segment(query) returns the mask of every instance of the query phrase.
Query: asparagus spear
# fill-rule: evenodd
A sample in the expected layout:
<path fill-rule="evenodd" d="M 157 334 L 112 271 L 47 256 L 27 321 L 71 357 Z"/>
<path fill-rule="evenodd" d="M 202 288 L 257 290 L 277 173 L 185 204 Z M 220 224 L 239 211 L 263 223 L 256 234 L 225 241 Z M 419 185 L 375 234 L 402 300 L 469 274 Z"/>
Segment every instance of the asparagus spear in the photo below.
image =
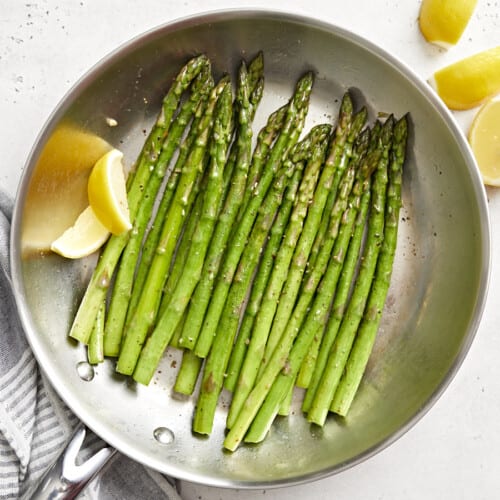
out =
<path fill-rule="evenodd" d="M 209 177 L 203 199 L 201 214 L 195 228 L 184 268 L 171 295 L 166 297 L 166 307 L 159 318 L 155 327 L 145 344 L 134 372 L 134 380 L 147 385 L 153 375 L 159 361 L 182 317 L 195 287 L 200 277 L 206 253 L 219 210 L 223 188 L 223 172 L 226 161 L 231 133 L 232 98 L 230 86 L 226 85 L 219 98 L 216 106 L 213 130 L 213 140 L 210 150 L 210 156 Z"/>
<path fill-rule="evenodd" d="M 171 121 L 183 93 L 200 71 L 210 63 L 206 56 L 202 55 L 190 60 L 180 71 L 164 98 L 161 111 L 144 145 L 137 161 L 137 166 L 128 190 L 128 202 L 130 218 L 133 223 L 142 197 L 142 193 L 160 152 L 163 143 L 168 134 Z M 102 252 L 82 300 L 69 333 L 69 336 L 85 344 L 88 342 L 99 307 L 104 301 L 116 266 L 129 237 L 129 232 L 111 236 Z"/>
<path fill-rule="evenodd" d="M 206 357 L 209 351 L 227 297 L 228 291 L 245 244 L 263 200 L 273 180 L 274 175 L 280 164 L 282 159 L 297 141 L 302 129 L 308 107 L 313 81 L 312 73 L 307 73 L 298 81 L 295 92 L 290 102 L 284 125 L 273 147 L 257 187 L 242 216 L 233 234 L 225 256 L 223 265 L 219 271 L 218 277 L 195 349 L 195 353 L 201 357 Z"/>
<path fill-rule="evenodd" d="M 174 391 L 181 394 L 190 395 L 193 393 L 196 383 L 199 374 L 204 360 L 195 355 L 192 351 L 187 349 L 183 351 L 182 362 L 174 386 Z"/>
<path fill-rule="evenodd" d="M 298 182 L 301 176 L 304 160 L 315 143 L 325 137 L 318 132 L 310 135 L 303 141 L 295 145 L 290 154 L 278 171 L 275 179 L 264 199 L 242 255 L 239 261 L 238 268 L 234 276 L 213 342 L 212 350 L 207 357 L 203 376 L 203 380 L 193 423 L 193 431 L 202 434 L 207 434 L 211 432 L 217 401 L 223 384 L 224 374 L 240 317 L 245 297 L 262 249 L 288 184 Z"/>
<path fill-rule="evenodd" d="M 166 282 L 163 291 L 162 300 L 160 306 L 160 315 L 165 310 L 184 271 L 186 262 L 189 254 L 195 232 L 202 213 L 205 195 L 204 191 L 207 186 L 203 185 L 196 190 L 194 203 L 188 215 L 187 215 L 184 227 L 175 251 L 175 256 Z M 207 176 L 203 176 L 204 182 Z"/>
<path fill-rule="evenodd" d="M 383 153 L 376 171 L 372 187 L 372 196 L 365 247 L 361 261 L 359 273 L 348 305 L 337 335 L 331 349 L 329 357 L 307 415 L 308 421 L 323 426 L 339 381 L 345 366 L 368 296 L 383 238 L 384 228 L 384 210 L 386 195 L 387 177 L 387 169 L 389 158 L 389 149 L 386 145 L 383 149 Z"/>
<path fill-rule="evenodd" d="M 390 161 L 385 218 L 384 238 L 377 264 L 376 272 L 363 318 L 345 368 L 343 376 L 336 390 L 331 409 L 335 412 L 343 416 L 347 414 L 358 388 L 374 343 L 390 283 L 394 258 L 396 249 L 401 198 L 402 173 L 405 156 L 407 133 L 407 116 L 397 122 L 394 128 L 394 138 Z"/>
<path fill-rule="evenodd" d="M 170 161 L 178 147 L 184 132 L 203 95 L 209 93 L 211 86 L 210 68 L 206 65 L 193 82 L 190 96 L 181 107 L 178 114 L 173 120 L 170 131 L 164 143 L 156 166 L 144 191 L 143 200 L 138 209 L 129 240 L 122 254 L 110 301 L 106 322 L 105 331 L 104 352 L 106 356 L 118 356 L 128 305 L 130 300 L 136 267 L 144 234 L 151 216 L 156 197 L 168 168 Z"/>
<path fill-rule="evenodd" d="M 212 291 L 214 278 L 218 271 L 224 250 L 232 227 L 240 208 L 246 181 L 251 155 L 252 130 L 251 125 L 252 111 L 250 107 L 249 96 L 248 73 L 244 60 L 240 66 L 238 74 L 238 90 L 237 101 L 238 113 L 237 154 L 234 174 L 230 182 L 230 186 L 210 243 L 200 279 L 192 296 L 191 302 L 187 312 L 187 317 L 179 342 L 181 346 L 191 349 L 195 346 Z"/>
<path fill-rule="evenodd" d="M 297 201 L 290 217 L 290 221 L 275 260 L 274 266 L 257 316 L 256 327 L 252 333 L 247 354 L 243 363 L 234 395 L 232 401 L 227 421 L 227 427 L 230 428 L 254 383 L 262 357 L 266 336 L 261 334 L 267 330 L 266 325 L 271 323 L 276 307 L 276 303 L 282 284 L 286 279 L 291 259 L 301 233 L 305 217 L 313 199 L 319 175 L 324 162 L 328 136 L 332 127 L 324 125 L 316 128 L 318 136 L 311 150 L 310 157 L 300 188 Z"/>
<path fill-rule="evenodd" d="M 191 192 L 203 166 L 206 149 L 212 126 L 214 109 L 219 96 L 229 82 L 228 78 L 223 78 L 211 92 L 209 102 L 204 116 L 199 125 L 197 138 L 186 162 L 173 199 L 163 225 L 161 236 L 139 301 L 135 312 L 125 331 L 125 336 L 116 368 L 119 373 L 132 374 L 146 336 L 155 321 L 164 284 L 166 280 L 177 240 L 188 210 L 192 201 Z"/>
<path fill-rule="evenodd" d="M 327 316 L 328 310 L 323 294 L 319 294 L 318 304 L 311 306 L 320 281 L 327 270 L 330 261 L 335 269 L 334 277 L 338 275 L 345 253 L 345 249 L 350 238 L 359 200 L 364 190 L 369 177 L 380 156 L 379 152 L 375 152 L 368 155 L 360 168 L 356 183 L 353 187 L 345 196 L 349 198 L 349 203 L 341 203 L 338 199 L 335 205 L 343 205 L 345 215 L 338 221 L 331 221 L 327 237 L 317 259 L 314 269 L 305 285 L 283 333 L 261 375 L 247 398 L 224 441 L 224 447 L 231 451 L 235 450 L 245 435 L 280 371 L 298 370 L 301 360 L 296 361 L 297 366 L 290 366 L 289 357 L 292 346 L 298 334 L 305 346 L 299 352 L 306 351 L 310 339 L 316 331 L 316 324 L 300 330 L 310 307 L 311 313 L 309 319 L 314 322 Z M 328 284 L 323 287 L 326 293 L 331 293 L 332 286 Z M 349 176 L 354 162 L 351 163 L 344 175 Z M 287 395 L 288 385 L 284 389 L 283 396 Z M 282 399 L 277 402 L 277 412 Z M 345 190 L 341 189 L 339 195 L 343 195 Z"/>
<path fill-rule="evenodd" d="M 336 134 L 333 138 L 323 174 L 306 219 L 303 230 L 297 243 L 290 266 L 290 270 L 280 293 L 277 308 L 270 318 L 274 318 L 268 337 L 263 358 L 262 370 L 267 360 L 273 351 L 287 322 L 300 289 L 309 256 L 315 239 L 324 218 L 325 208 L 337 178 L 345 170 L 344 163 L 352 157 L 352 141 L 366 119 L 366 110 L 362 110 L 357 116 L 353 128 L 350 100 L 345 98 L 339 116 L 339 123 Z M 350 134 L 351 129 L 354 129 L 354 133 Z M 263 323 L 261 328 L 265 328 Z"/>
<path fill-rule="evenodd" d="M 263 53 L 259 52 L 255 58 L 248 65 L 246 82 L 241 82 L 246 84 L 248 88 L 248 111 L 249 121 L 252 122 L 263 95 L 264 85 L 264 66 Z M 225 194 L 223 199 L 226 198 L 227 193 L 233 173 L 233 170 L 237 159 L 238 149 L 238 141 L 234 140 L 232 144 L 229 157 L 225 168 L 224 175 L 226 180 L 225 187 Z M 238 121 L 240 100 L 238 94 L 233 105 L 233 115 L 237 118 L 233 118 L 236 124 Z"/>
<path fill-rule="evenodd" d="M 105 305 L 103 302 L 99 308 L 93 330 L 87 347 L 88 351 L 87 357 L 90 364 L 98 364 L 104 362 L 104 351 L 103 347 L 104 339 L 105 310 Z"/>
<path fill-rule="evenodd" d="M 284 105 L 272 112 L 269 116 L 266 124 L 258 133 L 255 147 L 253 151 L 242 202 L 240 206 L 246 207 L 249 201 L 258 185 L 259 180 L 268 157 L 269 152 L 273 143 L 278 135 L 284 123 L 288 107 L 288 105 Z M 239 213 L 239 218 L 244 213 L 244 209 Z"/>

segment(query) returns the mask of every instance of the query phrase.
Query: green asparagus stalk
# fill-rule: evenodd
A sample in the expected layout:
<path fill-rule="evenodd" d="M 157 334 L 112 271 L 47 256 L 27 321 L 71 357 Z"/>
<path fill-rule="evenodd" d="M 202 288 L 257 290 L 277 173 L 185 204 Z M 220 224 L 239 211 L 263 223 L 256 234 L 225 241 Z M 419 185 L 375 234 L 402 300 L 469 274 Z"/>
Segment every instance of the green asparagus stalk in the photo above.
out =
<path fill-rule="evenodd" d="M 329 192 L 325 187 L 331 186 L 331 179 L 334 174 L 333 170 L 326 184 L 320 184 L 316 192 L 315 197 L 309 209 L 303 229 L 294 252 L 287 277 L 278 299 L 278 303 L 275 314 L 272 318 L 272 327 L 267 333 L 267 341 L 259 372 L 261 373 L 278 342 L 291 314 L 301 286 L 310 251 L 322 219 L 325 215 L 324 208 Z M 335 203 L 329 216 L 329 228 L 330 234 L 336 234 L 342 215 L 345 210 L 347 201 L 355 179 L 358 165 L 356 161 L 351 161 L 342 178 Z M 369 139 L 369 131 L 367 129 L 357 137 L 358 157 L 368 145 Z M 325 240 L 329 237 L 327 233 Z"/>
<path fill-rule="evenodd" d="M 143 191 L 160 153 L 161 148 L 168 134 L 171 122 L 183 92 L 188 88 L 192 81 L 204 67 L 210 64 L 208 58 L 203 55 L 192 59 L 182 68 L 163 100 L 162 109 L 142 149 L 137 162 L 137 166 L 127 194 L 130 218 L 133 224 L 142 197 Z M 129 237 L 129 232 L 118 235 L 113 235 L 108 241 L 100 257 L 81 302 L 68 336 L 86 344 L 91 333 L 99 307 L 104 302 L 116 266 Z"/>
<path fill-rule="evenodd" d="M 224 381 L 224 375 L 246 296 L 263 247 L 271 226 L 282 200 L 284 192 L 289 183 L 299 182 L 304 164 L 304 156 L 308 156 L 310 150 L 316 146 L 316 142 L 324 138 L 319 131 L 320 127 L 308 136 L 303 141 L 295 145 L 290 154 L 278 171 L 272 185 L 263 201 L 244 250 L 239 261 L 237 270 L 232 281 L 227 298 L 214 339 L 212 349 L 207 358 L 203 375 L 203 380 L 193 423 L 193 431 L 202 434 L 210 434 L 218 398 Z"/>
<path fill-rule="evenodd" d="M 248 65 L 246 82 L 240 80 L 240 84 L 247 84 L 248 100 L 248 111 L 249 121 L 252 122 L 263 95 L 264 85 L 264 64 L 263 53 L 259 52 L 255 58 Z M 234 140 L 232 144 L 228 160 L 226 165 L 224 174 L 227 181 L 225 185 L 225 194 L 223 199 L 225 199 L 229 187 L 237 157 L 238 149 L 238 141 Z M 240 100 L 237 95 L 233 105 L 233 115 L 237 118 L 233 118 L 236 124 L 238 121 Z"/>
<path fill-rule="evenodd" d="M 237 103 L 238 113 L 238 127 L 236 143 L 236 163 L 234 169 L 234 174 L 230 182 L 230 186 L 218 219 L 208 250 L 200 279 L 192 296 L 185 323 L 179 342 L 181 346 L 190 349 L 194 348 L 212 292 L 214 279 L 218 271 L 223 254 L 234 222 L 240 208 L 246 183 L 246 179 L 251 157 L 252 130 L 251 126 L 252 112 L 249 99 L 248 73 L 246 65 L 243 61 L 239 68 L 238 77 Z"/>
<path fill-rule="evenodd" d="M 162 147 L 156 167 L 149 180 L 144 192 L 143 200 L 138 209 L 129 240 L 122 254 L 112 293 L 107 316 L 105 330 L 104 352 L 106 356 L 117 356 L 119 352 L 128 306 L 131 296 L 136 266 L 139 258 L 143 237 L 152 213 L 157 195 L 172 158 L 179 145 L 186 128 L 200 102 L 202 96 L 210 91 L 211 85 L 210 67 L 205 66 L 206 70 L 201 71 L 193 82 L 190 96 L 181 107 L 178 114 L 173 121 L 168 135 Z"/>
<path fill-rule="evenodd" d="M 335 393 L 331 409 L 342 416 L 346 416 L 357 391 L 367 364 L 375 339 L 381 318 L 383 309 L 389 288 L 397 242 L 399 215 L 401 204 L 401 195 L 402 173 L 406 150 L 407 132 L 407 116 L 397 122 L 394 128 L 394 138 L 389 167 L 384 233 L 384 238 L 378 259 L 376 271 L 365 312 L 345 368 L 343 376 Z"/>
<path fill-rule="evenodd" d="M 336 294 L 328 329 L 325 336 L 322 358 L 325 360 L 316 365 L 316 359 L 323 336 L 318 334 L 314 338 L 311 344 L 310 349 L 297 378 L 297 387 L 308 388 L 314 370 L 315 381 L 313 385 L 317 383 L 317 380 L 320 376 L 328 355 L 329 349 L 337 332 L 342 316 L 351 286 L 352 277 L 357 265 L 358 255 L 362 237 L 364 230 L 364 219 L 360 219 L 355 229 L 358 233 L 359 240 L 355 238 L 349 247 L 349 253 L 346 259 L 346 264 L 340 279 L 339 289 Z M 371 129 L 369 150 L 375 151 L 379 146 L 380 135 L 382 127 L 378 120 Z M 308 408 L 308 401 L 312 396 L 312 389 L 304 399 L 303 408 Z M 360 210 L 361 216 L 368 208 L 368 200 L 365 200 Z M 390 133 L 386 135 L 386 140 L 391 141 Z M 337 324 L 337 317 L 339 320 Z"/>
<path fill-rule="evenodd" d="M 185 320 L 186 320 L 186 314 L 184 314 L 181 319 L 170 341 L 169 346 L 173 348 L 180 349 L 182 349 L 179 344 L 179 340 Z"/>
<path fill-rule="evenodd" d="M 324 425 L 329 409 L 342 374 L 357 330 L 362 316 L 372 282 L 384 232 L 384 219 L 387 179 L 387 170 L 390 148 L 386 143 L 374 177 L 372 188 L 372 196 L 365 247 L 361 261 L 360 268 L 351 297 L 337 335 L 333 344 L 325 367 L 307 415 L 307 420 L 320 426 Z"/>
<path fill-rule="evenodd" d="M 186 162 L 173 199 L 163 225 L 161 236 L 136 310 L 125 330 L 125 334 L 116 369 L 120 374 L 132 374 L 147 334 L 154 324 L 161 298 L 161 294 L 168 274 L 176 244 L 187 213 L 193 200 L 191 194 L 193 188 L 204 164 L 206 149 L 212 127 L 214 109 L 219 96 L 228 83 L 228 78 L 223 78 L 211 92 L 209 102 L 202 120 L 199 125 L 198 136 Z"/>
<path fill-rule="evenodd" d="M 195 355 L 192 351 L 186 349 L 183 352 L 182 363 L 176 378 L 176 381 L 174 385 L 174 391 L 181 394 L 187 395 L 191 395 L 193 392 L 204 360 Z"/>
<path fill-rule="evenodd" d="M 202 216 L 205 197 L 205 191 L 207 188 L 207 177 L 211 178 L 210 174 L 206 176 L 200 176 L 196 185 L 193 189 L 195 198 L 190 211 L 186 218 L 184 226 L 176 248 L 173 260 L 166 283 L 163 290 L 163 294 L 159 310 L 161 315 L 165 311 L 180 279 L 184 272 L 185 267 L 190 251 L 198 223 Z"/>
<path fill-rule="evenodd" d="M 333 263 L 331 272 L 337 279 L 345 254 L 345 250 L 350 238 L 360 199 L 373 169 L 377 164 L 381 153 L 377 152 L 369 154 L 359 170 L 356 183 L 345 195 L 349 199 L 349 203 L 343 203 L 338 199 L 335 205 L 343 205 L 342 215 L 339 221 L 331 221 L 327 236 L 319 254 L 314 268 L 295 306 L 285 329 L 265 367 L 262 374 L 249 394 L 224 442 L 224 447 L 231 451 L 235 450 L 245 435 L 280 371 L 296 370 L 290 377 L 292 384 L 302 360 L 297 357 L 297 362 L 292 358 L 295 366 L 290 366 L 290 352 L 297 335 L 301 335 L 300 342 L 304 344 L 297 353 L 306 352 L 311 338 L 317 332 L 317 322 L 328 316 L 328 308 L 326 304 L 325 295 L 331 294 L 335 286 L 328 283 L 322 288 L 324 292 L 318 295 L 317 303 L 311 306 L 320 282 L 325 273 L 329 271 L 329 263 Z M 306 323 L 305 328 L 301 328 L 310 309 L 310 327 Z M 290 386 L 284 386 L 283 397 L 287 395 Z M 352 169 L 350 164 L 344 175 L 349 175 Z M 276 412 L 281 404 L 282 398 L 277 403 Z M 339 197 L 343 195 L 345 191 L 341 188 Z M 334 283 L 333 277 L 330 281 Z"/>
<path fill-rule="evenodd" d="M 88 362 L 93 365 L 101 363 L 104 361 L 104 350 L 103 346 L 104 342 L 105 309 L 105 304 L 102 303 L 98 311 L 93 329 L 88 346 Z"/>
<path fill-rule="evenodd" d="M 227 427 L 231 428 L 233 422 L 245 400 L 252 388 L 262 359 L 266 336 L 260 333 L 268 330 L 267 325 L 271 323 L 276 308 L 276 304 L 282 284 L 285 282 L 292 256 L 303 227 L 305 217 L 313 199 L 319 175 L 325 159 L 325 152 L 327 144 L 326 140 L 331 131 L 331 126 L 324 125 L 316 128 L 317 139 L 313 137 L 314 143 L 309 154 L 310 158 L 300 188 L 297 201 L 290 217 L 290 221 L 275 260 L 274 266 L 257 316 L 256 328 L 252 333 L 247 354 L 243 363 L 234 395 L 232 401 L 227 421 Z"/>
<path fill-rule="evenodd" d="M 257 138 L 256 145 L 253 152 L 248 174 L 246 186 L 243 196 L 242 206 L 246 207 L 255 189 L 257 188 L 259 180 L 266 162 L 269 151 L 281 128 L 282 128 L 288 107 L 288 105 L 284 105 L 271 113 L 265 126 L 259 132 Z"/>
<path fill-rule="evenodd" d="M 134 372 L 134 380 L 147 385 L 152 377 L 156 368 L 182 317 L 196 285 L 200 277 L 206 253 L 219 210 L 223 188 L 223 173 L 231 136 L 232 99 L 230 86 L 226 85 L 219 98 L 216 106 L 213 130 L 213 140 L 210 150 L 210 156 L 209 177 L 203 199 L 201 214 L 195 228 L 184 267 L 177 283 L 171 295 L 167 297 L 167 304 L 151 334 L 144 345 Z"/>
<path fill-rule="evenodd" d="M 273 147 L 257 187 L 242 216 L 227 248 L 223 264 L 219 271 L 218 277 L 195 349 L 195 353 L 201 357 L 206 357 L 210 349 L 235 271 L 258 212 L 282 159 L 298 140 L 304 123 L 308 107 L 313 81 L 312 73 L 308 73 L 298 81 L 295 92 L 290 102 L 284 125 Z"/>

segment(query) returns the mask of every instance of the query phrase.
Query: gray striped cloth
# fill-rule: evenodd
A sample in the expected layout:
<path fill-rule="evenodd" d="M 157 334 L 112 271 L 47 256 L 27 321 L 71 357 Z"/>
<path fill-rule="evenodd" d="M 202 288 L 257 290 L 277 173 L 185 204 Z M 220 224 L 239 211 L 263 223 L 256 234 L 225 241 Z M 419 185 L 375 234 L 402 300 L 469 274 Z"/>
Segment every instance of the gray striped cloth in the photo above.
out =
<path fill-rule="evenodd" d="M 0 189 L 0 499 L 18 498 L 34 484 L 58 455 L 78 423 L 77 419 L 58 397 L 44 378 L 27 343 L 17 313 L 11 289 L 9 257 L 9 240 L 12 200 Z M 180 499 L 175 490 L 162 475 L 146 468 L 121 455 L 117 454 L 115 459 L 102 475 L 94 480 L 78 498 L 87 500 L 94 499 Z M 85 446 L 90 451 L 104 444 L 95 436 Z"/>

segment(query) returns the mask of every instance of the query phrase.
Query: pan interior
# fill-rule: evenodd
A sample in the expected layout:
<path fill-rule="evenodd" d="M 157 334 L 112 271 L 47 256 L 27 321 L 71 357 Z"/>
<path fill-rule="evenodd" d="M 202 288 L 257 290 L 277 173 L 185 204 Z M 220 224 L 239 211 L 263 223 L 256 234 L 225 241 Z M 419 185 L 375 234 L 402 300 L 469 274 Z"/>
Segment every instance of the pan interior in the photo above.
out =
<path fill-rule="evenodd" d="M 482 305 L 488 259 L 488 237 L 484 196 L 470 154 L 449 118 L 424 84 L 415 81 L 403 67 L 369 44 L 344 31 L 304 19 L 270 13 L 231 12 L 190 19 L 148 33 L 107 58 L 81 80 L 54 113 L 33 152 L 23 178 L 16 209 L 14 273 L 21 313 L 30 343 L 52 384 L 77 415 L 106 441 L 137 460 L 178 478 L 221 486 L 254 486 L 288 484 L 337 472 L 365 458 L 396 438 L 418 419 L 442 391 L 464 357 L 475 330 Z M 358 107 L 366 103 L 373 121 L 377 112 L 410 113 L 411 133 L 405 172 L 399 241 L 392 283 L 377 342 L 360 391 L 347 418 L 330 417 L 323 429 L 308 426 L 297 403 L 290 418 L 278 420 L 263 445 L 243 447 L 231 455 L 222 451 L 226 405 L 218 407 L 213 435 L 205 439 L 193 436 L 190 430 L 193 400 L 174 397 L 171 392 L 178 355 L 169 351 L 150 387 L 137 386 L 115 374 L 111 361 L 97 367 L 94 379 L 87 383 L 78 376 L 76 365 L 87 357 L 84 349 L 68 340 L 67 332 L 96 258 L 72 262 L 54 255 L 25 252 L 32 214 L 39 211 L 38 203 L 46 203 L 56 186 L 44 182 L 43 170 L 48 144 L 61 127 L 70 127 L 101 138 L 104 149 L 110 145 L 123 150 L 128 167 L 133 163 L 155 115 L 167 83 L 189 56 L 204 52 L 211 58 L 215 76 L 236 68 L 243 57 L 248 59 L 263 49 L 266 68 L 265 95 L 255 120 L 256 131 L 270 112 L 286 102 L 298 77 L 311 68 L 316 76 L 308 126 L 326 121 L 334 122 L 343 91 L 352 88 Z M 170 429 L 174 440 L 161 445 L 152 434 L 159 427 Z M 37 226 L 50 225 L 52 220 L 36 220 Z M 119 123 L 109 128 L 109 116 Z M 57 150 L 49 160 L 58 163 Z"/>

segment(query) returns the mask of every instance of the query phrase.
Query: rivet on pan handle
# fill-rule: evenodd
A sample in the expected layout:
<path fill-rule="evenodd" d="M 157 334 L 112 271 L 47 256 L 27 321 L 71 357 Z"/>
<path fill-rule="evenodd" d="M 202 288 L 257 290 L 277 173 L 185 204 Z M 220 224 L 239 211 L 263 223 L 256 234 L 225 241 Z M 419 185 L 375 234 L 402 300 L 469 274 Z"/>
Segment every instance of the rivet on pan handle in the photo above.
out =
<path fill-rule="evenodd" d="M 53 464 L 45 473 L 38 484 L 31 489 L 23 496 L 23 500 L 31 499 L 42 500 L 51 500 L 74 499 L 90 481 L 104 466 L 115 454 L 116 450 L 110 447 L 104 447 L 86 461 L 79 465 L 76 464 L 76 459 L 81 448 L 87 431 L 84 426 L 79 426 L 76 430 L 66 446 Z"/>

